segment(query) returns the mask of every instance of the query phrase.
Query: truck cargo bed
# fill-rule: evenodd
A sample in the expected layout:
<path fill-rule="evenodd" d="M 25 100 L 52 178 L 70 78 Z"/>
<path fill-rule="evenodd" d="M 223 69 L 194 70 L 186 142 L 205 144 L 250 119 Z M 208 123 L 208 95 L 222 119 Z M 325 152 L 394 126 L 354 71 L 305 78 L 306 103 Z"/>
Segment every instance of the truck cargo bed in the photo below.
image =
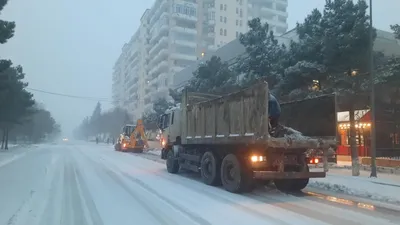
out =
<path fill-rule="evenodd" d="M 241 91 L 217 98 L 196 103 L 191 103 L 187 92 L 184 96 L 182 104 L 184 122 L 182 129 L 182 144 L 259 144 L 274 148 L 314 148 L 321 147 L 321 143 L 318 139 L 304 138 L 296 139 L 287 137 L 281 138 L 273 138 L 269 136 L 268 127 L 269 122 L 268 115 L 268 98 L 269 92 L 267 83 L 262 83 Z"/>

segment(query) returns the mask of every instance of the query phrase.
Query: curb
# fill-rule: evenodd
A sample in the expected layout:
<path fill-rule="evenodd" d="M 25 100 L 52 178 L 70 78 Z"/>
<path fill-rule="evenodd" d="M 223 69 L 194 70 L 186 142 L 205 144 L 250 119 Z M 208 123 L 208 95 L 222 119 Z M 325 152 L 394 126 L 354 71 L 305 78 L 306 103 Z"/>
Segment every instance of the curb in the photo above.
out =
<path fill-rule="evenodd" d="M 400 168 L 396 167 L 397 168 L 385 167 L 379 167 L 378 165 L 377 170 L 377 172 L 383 173 L 387 174 L 400 175 Z M 329 168 L 340 169 L 344 169 L 351 170 L 352 168 L 352 166 L 342 165 L 344 166 L 334 165 L 329 165 Z M 367 171 L 371 171 L 371 166 L 367 165 L 360 165 L 360 170 Z M 315 168 L 323 168 L 323 165 L 317 165 L 319 166 L 315 166 Z"/>

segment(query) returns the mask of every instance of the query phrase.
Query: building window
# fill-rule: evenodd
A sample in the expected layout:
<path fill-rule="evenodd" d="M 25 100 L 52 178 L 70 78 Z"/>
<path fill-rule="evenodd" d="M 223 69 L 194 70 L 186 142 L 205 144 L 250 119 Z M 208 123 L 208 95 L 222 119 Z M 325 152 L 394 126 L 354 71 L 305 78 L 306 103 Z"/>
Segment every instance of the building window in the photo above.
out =
<path fill-rule="evenodd" d="M 220 10 L 223 10 L 223 4 L 220 4 Z"/>
<path fill-rule="evenodd" d="M 242 17 L 243 16 L 242 9 L 240 9 L 240 17 Z"/>
<path fill-rule="evenodd" d="M 223 35 L 223 29 L 221 27 L 220 31 L 220 35 Z"/>
<path fill-rule="evenodd" d="M 175 7 L 173 7 L 174 12 L 180 14 L 184 14 L 190 16 L 196 16 L 197 12 L 195 8 L 182 5 L 183 4 L 176 4 Z"/>
<path fill-rule="evenodd" d="M 236 26 L 240 25 L 239 24 L 239 21 L 237 19 L 236 21 Z"/>
<path fill-rule="evenodd" d="M 240 5 L 242 5 L 243 1 L 241 0 L 239 2 Z"/>
<path fill-rule="evenodd" d="M 227 36 L 227 31 L 228 30 L 224 29 L 224 36 Z"/>
<path fill-rule="evenodd" d="M 239 14 L 239 10 L 240 9 L 236 8 L 236 14 Z"/>
<path fill-rule="evenodd" d="M 240 20 L 240 26 L 242 26 L 242 20 Z"/>
<path fill-rule="evenodd" d="M 237 30 L 236 32 L 236 38 L 240 37 L 239 36 L 239 32 Z"/>
<path fill-rule="evenodd" d="M 224 11 L 227 11 L 227 6 L 228 5 L 224 4 Z"/>
<path fill-rule="evenodd" d="M 227 17 L 224 17 L 224 23 L 227 23 Z"/>
<path fill-rule="evenodd" d="M 220 22 L 223 22 L 223 18 L 224 17 L 220 16 Z"/>

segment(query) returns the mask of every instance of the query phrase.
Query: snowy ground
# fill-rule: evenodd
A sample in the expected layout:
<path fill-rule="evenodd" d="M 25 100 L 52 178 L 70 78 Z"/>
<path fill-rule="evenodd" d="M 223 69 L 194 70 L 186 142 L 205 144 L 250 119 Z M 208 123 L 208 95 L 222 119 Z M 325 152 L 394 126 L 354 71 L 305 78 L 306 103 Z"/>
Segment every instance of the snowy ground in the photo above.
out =
<path fill-rule="evenodd" d="M 257 190 L 252 194 L 238 195 L 227 192 L 221 188 L 207 186 L 185 175 L 173 175 L 166 172 L 165 165 L 143 158 L 144 154 L 133 154 L 114 151 L 112 146 L 91 144 L 74 144 L 42 145 L 28 151 L 19 150 L 9 154 L 19 155 L 19 158 L 0 164 L 0 224 L 17 225 L 53 225 L 57 224 L 70 225 L 84 225 L 88 224 L 103 225 L 128 224 L 159 225 L 207 225 L 280 224 L 292 225 L 355 224 L 399 224 L 400 212 L 372 206 L 358 202 L 352 205 L 329 201 L 313 195 L 295 196 L 280 193 L 274 189 Z M 1 154 L 0 162 L 7 160 Z"/>
<path fill-rule="evenodd" d="M 362 170 L 360 178 L 351 176 L 351 170 L 331 167 L 326 178 L 320 179 L 312 179 L 310 182 L 309 187 L 331 191 L 369 199 L 392 204 L 400 205 L 400 176 L 395 174 L 379 173 L 377 178 L 369 178 L 370 172 Z M 150 143 L 150 149 L 147 153 L 159 156 L 161 152 L 159 148 L 157 148 L 157 143 Z M 338 166 L 350 166 L 345 162 L 338 162 Z M 322 171 L 321 169 L 317 168 L 311 170 L 318 171 Z"/>
<path fill-rule="evenodd" d="M 360 171 L 360 176 L 358 177 L 351 176 L 351 170 L 346 170 L 330 168 L 326 178 L 320 179 L 312 179 L 309 185 L 311 187 L 319 188 L 347 194 L 379 201 L 400 205 L 400 176 L 396 175 L 386 174 L 378 174 L 378 178 L 369 178 L 371 172 L 365 171 Z"/>

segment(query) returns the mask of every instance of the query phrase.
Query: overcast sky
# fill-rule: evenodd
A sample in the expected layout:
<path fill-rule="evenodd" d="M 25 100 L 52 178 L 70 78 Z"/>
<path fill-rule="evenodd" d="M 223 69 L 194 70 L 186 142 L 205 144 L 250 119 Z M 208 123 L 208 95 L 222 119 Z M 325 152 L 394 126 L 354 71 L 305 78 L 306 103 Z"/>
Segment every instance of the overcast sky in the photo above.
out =
<path fill-rule="evenodd" d="M 16 64 L 23 65 L 30 88 L 71 95 L 95 97 L 111 99 L 112 68 L 121 51 L 122 45 L 128 41 L 139 25 L 140 18 L 145 9 L 151 7 L 154 0 L 50 0 L 10 0 L 1 15 L 1 19 L 15 21 L 17 26 L 15 36 L 6 44 L 0 46 L 1 58 L 9 58 Z M 62 126 L 64 132 L 69 135 L 84 117 L 91 114 L 97 101 L 93 101 L 56 96 L 42 93 L 33 92 L 36 100 L 45 104 L 46 108 L 51 111 L 55 118 Z M 389 24 L 400 23 L 399 11 L 400 7 L 400 0 L 374 0 L 374 26 L 380 29 L 389 30 Z M 297 21 L 302 21 L 307 14 L 314 8 L 322 9 L 325 0 L 289 0 L 288 15 L 289 29 L 293 28 Z M 103 108 L 110 108 L 111 104 L 103 101 Z"/>

